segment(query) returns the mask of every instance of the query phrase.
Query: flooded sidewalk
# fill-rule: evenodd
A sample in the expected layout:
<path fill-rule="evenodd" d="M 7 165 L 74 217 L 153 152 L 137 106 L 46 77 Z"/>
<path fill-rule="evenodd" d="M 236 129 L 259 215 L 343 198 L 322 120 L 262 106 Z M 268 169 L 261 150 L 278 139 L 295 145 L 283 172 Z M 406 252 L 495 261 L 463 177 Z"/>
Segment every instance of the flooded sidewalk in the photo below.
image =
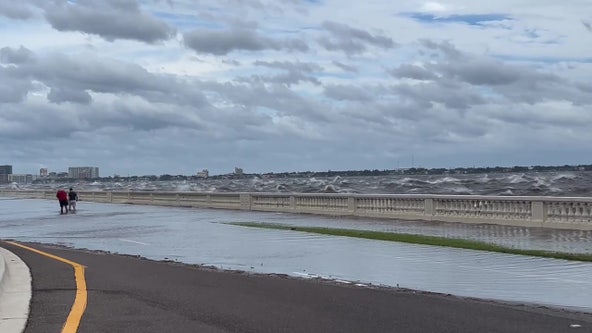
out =
<path fill-rule="evenodd" d="M 2 198 L 0 202 L 0 238 L 28 242 L 40 242 L 124 254 L 137 255 L 156 260 L 172 260 L 189 264 L 211 265 L 224 269 L 235 269 L 257 273 L 275 273 L 301 277 L 319 277 L 354 283 L 382 285 L 512 302 L 532 303 L 592 312 L 592 280 L 592 263 L 588 263 L 468 250 L 311 234 L 292 231 L 270 230 L 244 227 L 228 224 L 236 222 L 278 223 L 287 225 L 331 227 L 418 234 L 477 240 L 516 248 L 581 253 L 592 253 L 592 232 L 446 223 L 343 218 L 291 214 L 90 203 L 81 201 L 76 214 L 59 215 L 58 201 L 13 199 Z"/>

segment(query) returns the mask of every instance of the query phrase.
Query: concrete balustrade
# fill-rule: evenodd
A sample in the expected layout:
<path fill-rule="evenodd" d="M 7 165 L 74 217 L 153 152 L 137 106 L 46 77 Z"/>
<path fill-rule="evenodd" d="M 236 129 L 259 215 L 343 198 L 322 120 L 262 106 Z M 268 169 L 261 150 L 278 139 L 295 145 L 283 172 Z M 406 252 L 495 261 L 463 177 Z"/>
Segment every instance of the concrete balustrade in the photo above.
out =
<path fill-rule="evenodd" d="M 127 192 L 79 191 L 79 196 L 83 201 L 186 207 L 226 209 L 316 214 L 336 216 L 348 216 L 416 220 L 430 220 L 450 222 L 498 224 L 506 225 L 584 230 L 592 230 L 592 198 L 574 197 L 570 198 L 548 197 L 477 196 L 455 195 L 397 195 L 289 193 L 219 193 L 131 191 Z M 55 192 L 38 190 L 0 190 L 0 195 L 10 197 L 48 199 L 55 200 Z"/>

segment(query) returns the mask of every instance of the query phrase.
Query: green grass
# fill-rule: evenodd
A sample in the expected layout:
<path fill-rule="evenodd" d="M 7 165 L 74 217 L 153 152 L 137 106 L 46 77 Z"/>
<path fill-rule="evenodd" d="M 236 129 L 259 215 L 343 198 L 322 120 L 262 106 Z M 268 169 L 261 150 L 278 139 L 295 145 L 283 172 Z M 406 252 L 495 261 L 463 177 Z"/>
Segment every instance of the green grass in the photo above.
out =
<path fill-rule="evenodd" d="M 466 249 L 531 256 L 579 261 L 592 262 L 592 254 L 581 254 L 545 251 L 541 250 L 528 250 L 506 247 L 488 243 L 469 240 L 431 236 L 408 234 L 385 232 L 360 230 L 316 227 L 305 227 L 291 226 L 269 223 L 241 222 L 229 224 L 250 227 L 269 229 L 286 230 L 304 232 L 327 235 L 349 237 L 366 239 L 409 243 Z"/>

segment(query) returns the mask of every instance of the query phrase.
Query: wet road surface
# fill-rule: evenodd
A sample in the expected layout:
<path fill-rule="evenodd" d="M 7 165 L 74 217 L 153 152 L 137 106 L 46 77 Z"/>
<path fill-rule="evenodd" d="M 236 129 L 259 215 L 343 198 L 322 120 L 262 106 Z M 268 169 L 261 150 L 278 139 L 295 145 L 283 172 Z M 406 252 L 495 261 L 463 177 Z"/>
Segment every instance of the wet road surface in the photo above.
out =
<path fill-rule="evenodd" d="M 442 295 L 387 288 L 370 288 L 318 280 L 295 279 L 277 275 L 262 275 L 217 270 L 169 262 L 156 262 L 129 256 L 121 256 L 35 244 L 26 244 L 32 247 L 86 266 L 86 282 L 88 293 L 88 303 L 77 332 L 352 332 L 571 332 L 574 328 L 587 329 L 592 326 L 592 315 L 526 306 L 504 304 Z M 62 263 L 1 241 L 0 246 L 5 247 L 23 259 L 31 269 L 33 280 L 33 295 L 29 322 L 25 333 L 59 332 L 75 296 L 75 286 L 72 268 Z"/>

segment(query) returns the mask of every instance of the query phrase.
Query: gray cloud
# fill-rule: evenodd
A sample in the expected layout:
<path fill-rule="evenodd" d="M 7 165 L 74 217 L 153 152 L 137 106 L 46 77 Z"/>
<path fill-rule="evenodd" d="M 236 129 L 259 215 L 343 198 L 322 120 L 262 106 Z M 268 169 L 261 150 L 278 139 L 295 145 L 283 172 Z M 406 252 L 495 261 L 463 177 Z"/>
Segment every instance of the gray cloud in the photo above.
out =
<path fill-rule="evenodd" d="M 205 99 L 201 93 L 190 90 L 183 81 L 174 76 L 153 74 L 137 64 L 122 62 L 111 59 L 105 59 L 86 54 L 82 54 L 76 57 L 72 57 L 61 54 L 54 54 L 32 63 L 24 63 L 13 70 L 22 77 L 29 78 L 41 82 L 53 90 L 51 97 L 54 102 L 68 100 L 67 96 L 72 96 L 73 101 L 81 102 L 88 101 L 85 91 L 97 93 L 137 96 L 148 101 L 157 102 L 169 102 L 177 104 L 204 105 Z"/>
<path fill-rule="evenodd" d="M 475 105 L 484 104 L 485 100 L 478 92 L 473 90 L 470 86 L 452 81 L 441 81 L 439 82 L 433 82 L 418 84 L 400 84 L 395 86 L 394 90 L 400 98 L 409 99 L 417 103 L 420 108 L 425 108 L 429 109 L 434 107 L 434 103 L 442 104 L 448 108 L 461 110 L 465 110 Z"/>
<path fill-rule="evenodd" d="M 273 111 L 274 115 L 285 117 L 290 117 L 316 122 L 326 122 L 331 121 L 324 111 L 324 105 L 313 99 L 309 99 L 305 97 L 283 84 L 266 84 L 259 82 L 250 81 L 248 82 L 219 83 L 213 82 L 206 82 L 199 86 L 203 89 L 214 92 L 224 97 L 225 101 L 240 107 L 244 110 L 256 110 L 260 108 L 264 108 Z"/>
<path fill-rule="evenodd" d="M 253 65 L 273 68 L 282 69 L 288 71 L 299 72 L 303 72 L 310 73 L 322 71 L 322 67 L 318 65 L 313 63 L 293 62 L 283 61 L 285 62 L 274 61 L 270 62 L 266 61 L 256 61 Z"/>
<path fill-rule="evenodd" d="M 535 79 L 550 79 L 550 75 L 546 75 L 514 66 L 505 64 L 489 59 L 482 59 L 474 58 L 467 62 L 450 62 L 442 63 L 431 66 L 437 72 L 448 78 L 457 79 L 476 85 L 490 85 L 495 86 L 512 84 L 522 80 Z"/>
<path fill-rule="evenodd" d="M 253 31 L 241 30 L 236 30 L 230 31 L 215 32 L 207 31 L 194 31 L 184 34 L 185 45 L 198 52 L 209 53 L 216 55 L 224 55 L 236 50 L 258 51 L 266 49 L 279 49 L 279 45 L 270 39 L 257 34 Z"/>
<path fill-rule="evenodd" d="M 348 54 L 357 54 L 366 51 L 368 45 L 378 47 L 385 49 L 390 49 L 396 46 L 395 42 L 391 38 L 378 35 L 373 35 L 366 31 L 359 29 L 353 28 L 345 24 L 328 21 L 322 23 L 322 27 L 330 33 L 332 37 L 322 37 L 318 40 L 321 46 L 330 51 L 342 51 Z"/>
<path fill-rule="evenodd" d="M 436 75 L 433 72 L 429 71 L 422 67 L 414 65 L 408 64 L 403 64 L 389 72 L 395 77 L 415 79 L 416 80 L 428 80 L 435 79 Z"/>
<path fill-rule="evenodd" d="M 86 55 L 78 57 L 71 57 L 59 54 L 55 54 L 43 57 L 37 56 L 29 52 L 23 52 L 38 60 L 0 68 L 0 75 L 3 79 L 0 83 L 0 103 L 23 103 L 19 109 L 6 106 L 0 116 L 0 122 L 12 123 L 11 128 L 30 139 L 78 133 L 88 131 L 94 131 L 114 126 L 127 127 L 140 131 L 147 131 L 169 127 L 190 128 L 197 130 L 201 128 L 201 114 L 209 109 L 208 102 L 196 87 L 197 82 L 193 83 L 169 76 L 150 73 L 138 65 Z M 46 93 L 47 101 L 54 104 L 45 104 L 26 102 L 25 98 L 30 92 L 38 96 Z M 15 133 L 11 131 L 4 131 L 0 136 L 15 137 Z M 7 51 L 3 53 L 13 55 L 15 50 Z M 81 104 L 85 104 L 85 108 L 77 108 Z M 34 113 L 42 111 L 42 116 Z"/>
<path fill-rule="evenodd" d="M 31 61 L 34 59 L 34 55 L 32 51 L 22 46 L 17 49 L 6 47 L 0 49 L 0 63 L 11 64 L 19 64 Z"/>
<path fill-rule="evenodd" d="M 453 44 L 448 41 L 439 42 L 432 40 L 426 39 L 419 40 L 420 45 L 429 51 L 440 52 L 444 55 L 451 60 L 460 60 L 463 55 Z M 437 53 L 433 53 L 429 55 L 433 57 L 437 57 L 440 55 Z"/>
<path fill-rule="evenodd" d="M 509 64 L 490 58 L 462 54 L 456 50 L 445 49 L 444 53 L 446 56 L 443 60 L 434 64 L 427 65 L 428 68 L 440 74 L 444 77 L 452 79 L 456 79 L 476 85 L 483 85 L 500 86 L 514 84 L 518 82 L 545 82 L 549 83 L 556 82 L 560 79 L 555 75 L 547 74 L 528 67 Z"/>
<path fill-rule="evenodd" d="M 5 103 L 15 103 L 22 102 L 31 86 L 29 82 L 6 82 L 8 83 L 0 82 L 0 104 Z"/>
<path fill-rule="evenodd" d="M 22 20 L 31 18 L 33 15 L 31 8 L 23 1 L 0 0 L 0 15 L 12 19 L 17 19 Z"/>
<path fill-rule="evenodd" d="M 330 2 L 250 0 L 202 0 L 198 2 L 186 0 L 110 1 L 25 0 L 16 2 L 29 12 L 28 20 L 6 20 L 6 9 L 0 15 L 8 30 L 0 51 L 0 160 L 14 164 L 17 172 L 36 172 L 42 164 L 55 170 L 77 164 L 99 165 L 103 174 L 191 173 L 206 167 L 213 173 L 230 172 L 235 165 L 251 172 L 394 167 L 407 156 L 415 154 L 417 166 L 428 161 L 435 167 L 480 160 L 505 163 L 507 151 L 535 151 L 551 157 L 559 142 L 576 156 L 588 156 L 591 133 L 585 126 L 591 122 L 592 86 L 588 83 L 590 64 L 582 60 L 581 41 L 587 36 L 586 20 L 576 36 L 566 35 L 554 45 L 532 44 L 525 48 L 525 27 L 536 27 L 533 34 L 551 30 L 564 35 L 570 28 L 516 15 L 516 19 L 503 26 L 472 26 L 436 28 L 416 25 L 405 27 L 405 43 L 398 45 L 387 32 L 360 27 L 374 26 L 389 31 L 405 22 L 360 3 L 341 11 L 338 21 L 319 23 L 319 16 L 333 9 Z M 180 31 L 179 40 L 147 46 L 175 35 L 166 22 Z M 114 41 L 110 43 L 79 34 L 59 31 L 77 31 Z M 375 3 L 383 8 L 398 8 L 394 2 Z M 59 30 L 48 31 L 46 19 Z M 357 13 L 355 6 L 370 10 Z M 72 147 L 64 152 L 56 147 Z"/>
<path fill-rule="evenodd" d="M 3 77 L 0 81 L 0 104 L 5 103 L 18 103 L 23 101 L 29 91 L 33 88 L 33 84 L 29 78 L 23 77 L 21 75 L 15 67 L 5 67 L 0 66 L 0 77 Z"/>
<path fill-rule="evenodd" d="M 299 62 L 286 62 L 288 61 L 281 62 L 275 61 L 271 62 L 263 61 L 257 61 L 253 63 L 256 66 L 282 70 L 286 71 L 288 73 L 265 77 L 266 76 L 259 75 L 251 76 L 252 79 L 263 82 L 271 82 L 289 85 L 301 82 L 310 82 L 317 85 L 321 83 L 314 75 L 319 73 L 322 71 L 322 67 L 316 64 Z"/>
<path fill-rule="evenodd" d="M 50 102 L 59 104 L 65 102 L 72 102 L 82 104 L 91 104 L 92 98 L 89 93 L 83 90 L 76 90 L 64 89 L 57 87 L 52 87 L 47 97 Z"/>
<path fill-rule="evenodd" d="M 242 50 L 247 51 L 259 51 L 268 49 L 277 50 L 299 51 L 302 52 L 309 50 L 305 42 L 296 39 L 276 40 L 266 37 L 257 33 L 256 30 L 246 27 L 242 27 L 224 31 L 195 30 L 188 32 L 183 35 L 183 39 L 186 46 L 200 53 L 207 53 L 215 55 L 225 55 L 234 51 Z"/>
<path fill-rule="evenodd" d="M 9 104 L 2 107 L 3 112 L 0 115 L 0 123 L 11 124 L 0 131 L 0 138 L 4 141 L 13 140 L 20 143 L 25 146 L 21 143 L 35 141 L 52 141 L 57 138 L 66 138 L 70 136 L 71 132 L 74 128 L 73 123 L 77 122 L 76 114 L 69 109 L 50 104 L 27 105 L 25 104 Z"/>
<path fill-rule="evenodd" d="M 423 54 L 428 57 L 422 69 L 414 65 L 404 64 L 388 73 L 397 77 L 404 77 L 428 79 L 436 83 L 435 87 L 439 87 L 448 93 L 443 95 L 438 93 L 434 101 L 444 103 L 450 107 L 455 107 L 465 109 L 474 103 L 481 104 L 486 100 L 499 103 L 500 99 L 515 103 L 524 103 L 535 104 L 549 99 L 568 100 L 580 103 L 590 102 L 590 97 L 585 95 L 576 85 L 568 82 L 556 75 L 527 66 L 508 63 L 489 57 L 464 53 L 448 42 L 437 42 L 429 40 L 423 40 L 419 42 L 424 48 Z M 430 84 L 426 93 L 435 98 L 436 88 Z M 458 95 L 455 89 L 463 89 L 467 96 Z M 490 89 L 487 95 L 480 91 L 480 86 Z M 411 93 L 408 89 L 415 90 L 412 86 L 403 89 Z M 410 94 L 419 98 L 418 94 Z M 453 84 L 452 89 L 446 88 Z"/>
<path fill-rule="evenodd" d="M 354 66 L 347 65 L 337 61 L 333 60 L 332 63 L 333 64 L 341 69 L 346 72 L 357 73 L 358 71 L 358 69 Z"/>
<path fill-rule="evenodd" d="M 169 39 L 174 36 L 175 30 L 163 22 L 141 11 L 136 0 L 106 0 L 102 1 L 82 0 L 71 2 L 62 0 L 53 2 L 44 6 L 46 18 L 53 28 L 60 31 L 77 31 L 100 36 L 105 39 L 111 41 L 118 39 L 128 39 L 151 43 Z"/>
<path fill-rule="evenodd" d="M 324 91 L 325 96 L 336 100 L 363 101 L 369 101 L 372 99 L 372 95 L 366 89 L 354 86 L 336 85 L 326 85 Z"/>

